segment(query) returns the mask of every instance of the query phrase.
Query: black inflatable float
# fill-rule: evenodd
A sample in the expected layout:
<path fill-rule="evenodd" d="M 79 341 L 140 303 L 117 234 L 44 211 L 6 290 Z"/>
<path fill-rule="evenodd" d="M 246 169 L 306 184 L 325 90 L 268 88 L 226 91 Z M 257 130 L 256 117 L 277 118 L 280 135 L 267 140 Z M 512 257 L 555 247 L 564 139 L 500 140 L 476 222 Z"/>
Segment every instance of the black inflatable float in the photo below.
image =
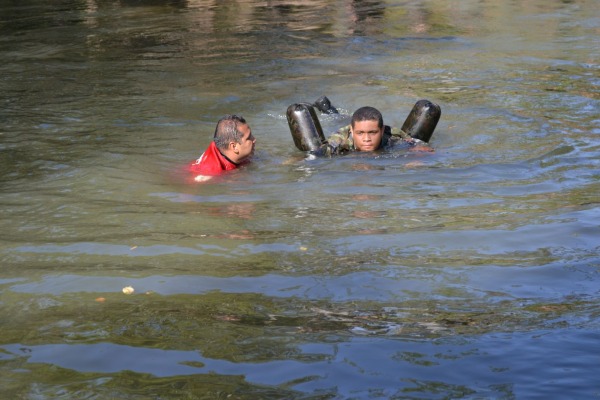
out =
<path fill-rule="evenodd" d="M 415 139 L 419 139 L 428 143 L 432 135 L 441 116 L 441 110 L 440 106 L 427 100 L 419 100 L 414 106 L 403 124 L 401 129 Z"/>
<path fill-rule="evenodd" d="M 321 97 L 315 101 L 314 106 L 320 111 L 327 114 L 338 114 L 338 110 L 333 106 L 332 107 L 331 101 L 325 96 Z"/>
<path fill-rule="evenodd" d="M 295 144 L 298 149 L 302 151 L 307 151 L 316 152 L 326 141 L 320 123 L 313 106 L 308 103 L 297 103 L 289 106 L 286 113 L 289 127 Z"/>

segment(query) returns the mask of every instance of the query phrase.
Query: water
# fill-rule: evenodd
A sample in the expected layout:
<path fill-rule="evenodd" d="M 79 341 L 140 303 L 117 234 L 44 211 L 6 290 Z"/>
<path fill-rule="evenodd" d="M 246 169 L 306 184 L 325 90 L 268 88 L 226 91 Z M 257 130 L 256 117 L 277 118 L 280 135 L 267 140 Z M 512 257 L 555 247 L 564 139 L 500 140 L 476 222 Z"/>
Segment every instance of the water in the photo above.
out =
<path fill-rule="evenodd" d="M 113 399 L 182 398 L 294 399 L 441 398 L 600 398 L 599 227 L 599 13 L 596 1 L 459 2 L 343 1 L 64 1 L 0 2 L 1 101 L 0 182 L 2 233 L 0 237 L 0 392 L 3 398 L 41 399 L 68 398 Z M 288 104 L 314 100 L 326 94 L 344 115 L 320 117 L 327 133 L 348 122 L 347 114 L 366 104 L 380 108 L 388 125 L 400 126 L 416 101 L 424 97 L 441 105 L 443 115 L 431 141 L 435 154 L 390 153 L 309 160 L 294 147 L 284 114 Z M 217 120 L 226 113 L 243 114 L 258 140 L 254 164 L 206 184 L 190 184 L 181 169 L 207 147 Z M 131 296 L 121 293 L 129 285 L 136 290 Z"/>

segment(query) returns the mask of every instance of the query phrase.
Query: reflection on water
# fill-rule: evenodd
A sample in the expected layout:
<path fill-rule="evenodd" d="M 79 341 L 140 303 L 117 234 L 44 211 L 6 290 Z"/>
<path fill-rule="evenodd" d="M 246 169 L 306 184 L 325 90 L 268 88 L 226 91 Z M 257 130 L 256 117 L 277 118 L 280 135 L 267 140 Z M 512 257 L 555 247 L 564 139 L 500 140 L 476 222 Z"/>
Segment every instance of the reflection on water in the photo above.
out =
<path fill-rule="evenodd" d="M 0 5 L 2 107 L 0 111 L 0 216 L 5 227 L 0 242 L 0 339 L 0 392 L 3 398 L 417 398 L 521 398 L 542 397 L 589 398 L 598 395 L 595 346 L 598 327 L 598 114 L 598 14 L 596 2 L 528 1 L 518 3 L 359 1 L 92 1 L 64 0 L 50 4 L 5 2 Z M 290 103 L 314 100 L 326 94 L 343 114 L 319 116 L 327 134 L 348 123 L 348 115 L 363 104 L 378 107 L 389 125 L 400 126 L 417 99 L 426 98 L 442 105 L 442 118 L 431 141 L 436 153 L 389 152 L 376 155 L 356 154 L 330 159 L 308 158 L 294 148 L 284 113 Z M 193 185 L 180 171 L 209 144 L 216 121 L 227 112 L 245 115 L 259 141 L 253 164 L 203 185 Z M 136 290 L 128 296 L 121 291 L 128 285 Z"/>

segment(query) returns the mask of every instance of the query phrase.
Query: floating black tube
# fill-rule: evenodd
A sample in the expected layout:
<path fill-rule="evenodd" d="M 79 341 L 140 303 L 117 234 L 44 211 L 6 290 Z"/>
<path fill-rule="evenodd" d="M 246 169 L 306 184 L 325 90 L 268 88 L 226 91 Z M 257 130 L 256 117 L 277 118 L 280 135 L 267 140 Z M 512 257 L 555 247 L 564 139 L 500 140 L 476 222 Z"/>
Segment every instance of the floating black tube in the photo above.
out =
<path fill-rule="evenodd" d="M 338 110 L 332 105 L 330 100 L 325 96 L 321 97 L 315 101 L 314 106 L 320 111 L 324 113 L 331 114 L 338 114 Z"/>
<path fill-rule="evenodd" d="M 441 116 L 441 110 L 440 106 L 427 100 L 419 100 L 414 106 L 405 121 L 401 129 L 415 139 L 419 139 L 428 143 Z"/>
<path fill-rule="evenodd" d="M 302 151 L 309 151 L 316 152 L 326 141 L 318 118 L 314 109 L 313 105 L 306 103 L 297 103 L 289 106 L 286 113 L 289 127 L 296 147 Z"/>

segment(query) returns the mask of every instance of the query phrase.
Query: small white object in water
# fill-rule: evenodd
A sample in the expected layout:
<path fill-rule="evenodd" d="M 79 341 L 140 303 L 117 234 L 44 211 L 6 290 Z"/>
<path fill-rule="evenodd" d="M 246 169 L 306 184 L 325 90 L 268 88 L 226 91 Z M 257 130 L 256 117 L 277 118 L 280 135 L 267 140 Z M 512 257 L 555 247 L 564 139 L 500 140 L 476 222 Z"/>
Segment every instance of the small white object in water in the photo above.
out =
<path fill-rule="evenodd" d="M 197 175 L 194 179 L 197 182 L 204 182 L 209 180 L 212 179 L 212 176 Z"/>
<path fill-rule="evenodd" d="M 362 335 L 368 335 L 376 332 L 369 330 L 368 330 L 364 328 L 355 326 L 350 329 L 351 332 L 355 334 Z"/>
<path fill-rule="evenodd" d="M 134 288 L 131 286 L 127 286 L 122 289 L 122 292 L 127 295 L 129 295 L 133 293 L 134 292 Z"/>

